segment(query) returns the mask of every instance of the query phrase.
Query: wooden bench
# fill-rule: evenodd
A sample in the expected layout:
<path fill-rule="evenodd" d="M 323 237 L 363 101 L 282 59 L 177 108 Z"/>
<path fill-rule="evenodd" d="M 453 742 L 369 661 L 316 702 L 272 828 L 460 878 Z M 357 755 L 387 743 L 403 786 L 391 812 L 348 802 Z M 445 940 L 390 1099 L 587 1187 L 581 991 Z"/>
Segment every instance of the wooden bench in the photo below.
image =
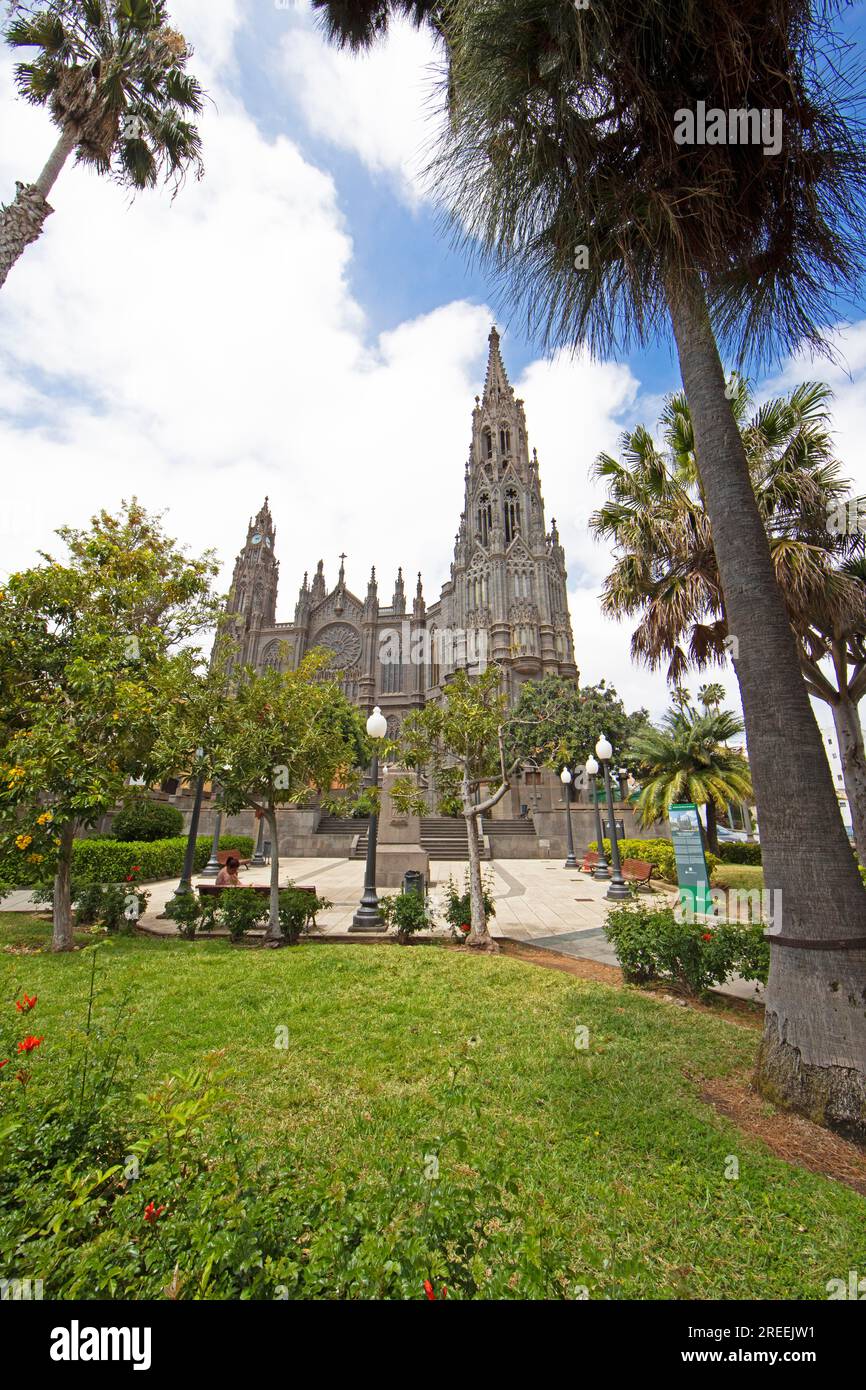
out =
<path fill-rule="evenodd" d="M 219 850 L 216 857 L 220 867 L 225 867 L 227 861 L 230 857 L 238 859 L 240 867 L 248 869 L 250 860 L 241 858 L 239 851 L 231 850 Z"/>
<path fill-rule="evenodd" d="M 634 859 L 625 859 L 622 864 L 622 873 L 626 881 L 649 886 L 654 866 L 650 862 Z"/>
<path fill-rule="evenodd" d="M 591 872 L 597 865 L 599 858 L 598 852 L 586 851 L 581 867 L 583 872 Z"/>

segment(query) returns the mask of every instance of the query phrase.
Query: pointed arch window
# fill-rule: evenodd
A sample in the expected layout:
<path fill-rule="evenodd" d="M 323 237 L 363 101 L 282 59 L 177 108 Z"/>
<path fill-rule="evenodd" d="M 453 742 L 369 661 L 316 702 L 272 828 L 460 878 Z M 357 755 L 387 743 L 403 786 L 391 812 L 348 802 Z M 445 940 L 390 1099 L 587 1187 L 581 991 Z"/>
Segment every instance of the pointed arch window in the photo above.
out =
<path fill-rule="evenodd" d="M 520 530 L 520 504 L 517 489 L 510 487 L 505 490 L 504 510 L 505 541 L 507 545 L 513 540 Z"/>
<path fill-rule="evenodd" d="M 440 638 L 438 629 L 434 627 L 430 632 L 430 652 L 429 683 L 431 687 L 437 687 L 440 683 Z"/>
<path fill-rule="evenodd" d="M 490 497 L 486 492 L 480 495 L 478 504 L 477 519 L 477 529 L 484 547 L 488 545 L 492 521 L 492 511 Z"/>
<path fill-rule="evenodd" d="M 493 454 L 493 438 L 492 431 L 487 427 L 483 433 L 483 442 L 484 456 L 488 459 L 492 458 Z"/>
<path fill-rule="evenodd" d="M 511 452 L 510 430 L 503 426 L 500 430 L 500 451 L 503 457 L 507 457 Z"/>

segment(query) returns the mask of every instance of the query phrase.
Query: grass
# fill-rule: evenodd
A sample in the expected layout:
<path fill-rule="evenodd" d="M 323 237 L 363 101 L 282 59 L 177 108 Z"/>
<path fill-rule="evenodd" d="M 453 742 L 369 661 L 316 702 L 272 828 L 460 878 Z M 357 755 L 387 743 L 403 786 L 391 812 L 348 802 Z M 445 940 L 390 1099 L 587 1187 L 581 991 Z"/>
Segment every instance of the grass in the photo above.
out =
<path fill-rule="evenodd" d="M 721 888 L 726 890 L 731 889 L 761 890 L 764 886 L 762 866 L 756 865 L 733 865 L 721 864 L 714 869 L 712 876 L 712 886 Z"/>
<path fill-rule="evenodd" d="M 133 990 L 132 1036 L 143 1084 L 193 1064 L 211 1049 L 224 1049 L 241 1131 L 306 1174 L 362 1171 L 396 1162 L 422 1166 L 428 1136 L 441 1122 L 441 1084 L 468 1037 L 479 1038 L 472 1100 L 450 1119 L 470 1132 L 469 1182 L 474 1160 L 507 1161 L 519 1181 L 523 1203 L 566 1235 L 572 1272 L 593 1298 L 826 1298 L 826 1281 L 866 1265 L 866 1200 L 844 1186 L 779 1161 L 699 1100 L 701 1078 L 741 1072 L 752 1065 L 757 1034 L 724 1019 L 501 957 L 478 957 L 438 948 L 308 945 L 277 951 L 136 937 L 118 939 L 102 954 L 100 996 L 104 1005 Z M 39 1028 L 49 1047 L 83 1017 L 89 958 L 44 954 L 0 957 L 3 1008 L 23 989 L 39 994 Z M 0 915 L 0 943 L 29 945 L 47 940 L 48 926 L 14 913 Z M 574 1047 L 576 1025 L 589 1027 L 589 1049 Z M 739 1180 L 724 1179 L 730 1154 L 739 1157 Z M 275 1048 L 275 1031 L 288 1027 L 289 1050 Z"/>

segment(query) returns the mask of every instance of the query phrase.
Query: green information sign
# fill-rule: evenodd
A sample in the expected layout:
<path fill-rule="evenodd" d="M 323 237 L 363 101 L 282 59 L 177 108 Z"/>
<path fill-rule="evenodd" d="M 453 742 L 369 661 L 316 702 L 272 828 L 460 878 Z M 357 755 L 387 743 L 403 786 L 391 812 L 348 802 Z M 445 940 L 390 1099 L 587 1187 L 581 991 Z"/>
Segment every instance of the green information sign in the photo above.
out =
<path fill-rule="evenodd" d="M 674 803 L 669 810 L 669 819 L 676 864 L 681 903 L 685 911 L 698 915 L 706 915 L 711 909 L 709 895 L 710 889 L 700 820 L 697 806 L 693 803 Z"/>

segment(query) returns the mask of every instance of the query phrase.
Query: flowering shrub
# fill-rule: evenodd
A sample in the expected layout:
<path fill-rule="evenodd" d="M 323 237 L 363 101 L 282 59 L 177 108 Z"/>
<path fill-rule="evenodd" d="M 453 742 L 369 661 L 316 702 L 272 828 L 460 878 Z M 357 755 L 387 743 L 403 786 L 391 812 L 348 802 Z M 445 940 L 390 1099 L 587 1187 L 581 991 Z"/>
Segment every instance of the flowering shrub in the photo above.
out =
<path fill-rule="evenodd" d="M 674 908 L 654 907 L 642 901 L 608 911 L 604 930 L 617 955 L 625 978 L 632 983 L 646 983 L 653 980 L 667 980 L 697 996 L 735 974 L 766 983 L 769 966 L 769 948 L 760 922 L 750 924 L 676 921 Z"/>
<path fill-rule="evenodd" d="M 469 886 L 469 875 L 467 869 L 464 880 L 463 893 L 460 892 L 453 877 L 449 877 L 445 887 L 445 917 L 453 929 L 462 931 L 464 927 L 471 923 L 471 900 Z M 494 916 L 496 911 L 493 893 L 493 873 L 487 870 L 482 879 L 482 898 L 485 916 L 488 920 Z"/>

